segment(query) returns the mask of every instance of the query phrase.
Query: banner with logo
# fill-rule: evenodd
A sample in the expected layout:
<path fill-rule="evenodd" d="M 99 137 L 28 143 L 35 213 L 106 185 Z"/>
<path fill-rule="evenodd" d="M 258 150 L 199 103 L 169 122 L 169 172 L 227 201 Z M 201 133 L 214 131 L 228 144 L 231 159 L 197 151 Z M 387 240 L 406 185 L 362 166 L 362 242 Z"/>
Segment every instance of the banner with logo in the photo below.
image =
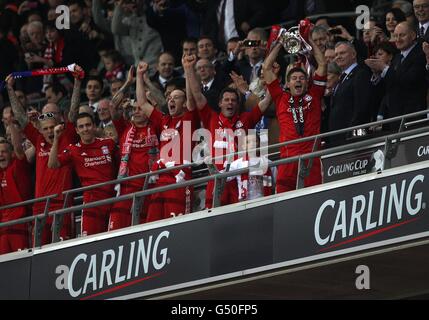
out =
<path fill-rule="evenodd" d="M 74 246 L 45 252 L 35 252 L 32 260 L 30 297 L 36 299 L 104 299 L 145 293 L 156 289 L 198 281 L 239 271 L 307 258 L 314 260 L 326 258 L 326 252 L 333 256 L 346 253 L 344 250 L 365 245 L 372 247 L 381 246 L 380 242 L 397 238 L 429 232 L 429 216 L 427 206 L 429 202 L 429 168 L 423 166 L 412 169 L 406 167 L 397 174 L 386 176 L 380 175 L 366 181 L 361 179 L 337 188 L 291 198 L 279 197 L 263 200 L 260 205 L 240 207 L 234 212 L 218 215 L 210 215 L 193 220 L 139 232 L 127 233 L 102 240 L 78 243 Z M 225 207 L 225 212 L 235 207 Z"/>
<path fill-rule="evenodd" d="M 323 179 L 325 183 L 339 180 L 374 172 L 382 171 L 384 164 L 384 145 L 371 147 L 351 152 L 332 156 L 322 157 L 323 171 Z M 419 162 L 429 160 L 429 136 L 425 135 L 402 141 L 398 144 L 397 152 L 391 161 L 392 167 L 396 167 Z"/>

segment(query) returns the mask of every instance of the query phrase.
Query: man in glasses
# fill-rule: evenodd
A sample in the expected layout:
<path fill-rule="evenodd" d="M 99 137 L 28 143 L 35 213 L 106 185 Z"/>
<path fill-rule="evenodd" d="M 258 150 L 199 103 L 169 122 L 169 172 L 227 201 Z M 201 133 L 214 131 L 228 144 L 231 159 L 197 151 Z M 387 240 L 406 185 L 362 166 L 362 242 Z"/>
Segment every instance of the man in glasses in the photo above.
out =
<path fill-rule="evenodd" d="M 72 170 L 70 166 L 53 169 L 48 168 L 48 161 L 49 155 L 54 139 L 54 129 L 63 119 L 56 104 L 49 104 L 45 105 L 38 119 L 38 128 L 35 128 L 29 121 L 26 111 L 17 98 L 13 89 L 14 80 L 10 75 L 6 80 L 9 97 L 13 112 L 16 120 L 18 121 L 26 136 L 36 148 L 36 175 L 35 192 L 34 197 L 38 198 L 50 195 L 57 194 L 58 196 L 50 201 L 49 212 L 63 208 L 64 204 L 64 197 L 61 193 L 66 190 L 72 189 Z M 76 138 L 76 133 L 72 125 L 68 123 L 64 133 L 59 141 L 59 152 L 63 152 L 66 147 L 75 142 Z M 41 241 L 42 245 L 51 242 L 52 228 L 53 217 L 48 217 L 45 222 L 42 232 L 42 237 Z M 70 214 L 63 216 L 63 225 L 61 229 L 60 236 L 63 240 L 70 238 L 71 218 Z M 46 201 L 40 201 L 33 204 L 33 214 L 36 215 L 43 213 L 46 205 Z M 75 73 L 75 84 L 72 99 L 79 94 L 78 90 L 81 81 Z M 81 72 L 82 70 L 77 64 L 75 68 L 75 72 Z M 71 110 L 77 109 L 72 105 Z"/>
<path fill-rule="evenodd" d="M 429 42 L 429 0 L 414 0 L 413 3 L 414 12 L 417 19 L 419 23 L 417 32 L 418 38 L 422 41 L 424 41 Z"/>
<path fill-rule="evenodd" d="M 77 116 L 75 127 L 77 133 L 80 137 L 80 142 L 65 148 L 63 152 L 59 153 L 59 145 L 61 137 L 64 132 L 64 125 L 57 125 L 54 129 L 54 138 L 49 157 L 48 167 L 52 169 L 64 167 L 71 165 L 77 174 L 83 187 L 110 181 L 115 179 L 117 170 L 115 158 L 116 156 L 116 146 L 114 141 L 109 138 L 96 138 L 96 131 L 97 127 L 92 116 L 87 113 L 82 113 Z M 81 222 L 82 236 L 85 236 L 107 231 L 108 224 L 111 205 L 105 205 L 83 210 Z M 83 192 L 84 204 L 114 197 L 113 184 Z"/>

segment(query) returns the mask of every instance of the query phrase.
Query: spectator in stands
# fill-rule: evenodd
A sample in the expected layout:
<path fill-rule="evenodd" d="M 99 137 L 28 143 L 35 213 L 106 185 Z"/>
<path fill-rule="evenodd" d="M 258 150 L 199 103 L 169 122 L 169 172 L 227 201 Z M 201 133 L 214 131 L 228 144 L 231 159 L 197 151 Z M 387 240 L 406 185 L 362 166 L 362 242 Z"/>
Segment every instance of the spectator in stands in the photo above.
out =
<path fill-rule="evenodd" d="M 260 28 L 256 28 L 251 30 L 248 34 L 247 39 L 239 43 L 237 47 L 233 53 L 233 60 L 228 62 L 227 73 L 230 69 L 235 70 L 238 74 L 243 75 L 244 78 L 249 84 L 254 81 L 258 79 L 258 74 L 262 68 L 262 64 L 264 59 L 265 52 L 266 42 L 268 38 L 265 30 Z M 244 51 L 244 58 L 240 60 L 238 58 L 240 51 Z M 256 44 L 246 45 L 248 41 L 254 42 Z"/>
<path fill-rule="evenodd" d="M 70 57 L 74 61 L 63 60 L 64 64 L 78 63 L 88 74 L 93 69 L 95 70 L 98 64 L 98 60 L 99 60 L 96 49 L 96 42 L 99 40 L 104 38 L 104 35 L 98 30 L 93 22 L 90 18 L 86 17 L 84 13 L 85 5 L 82 0 L 69 0 L 68 5 L 70 12 L 70 29 L 64 31 L 65 46 L 70 47 L 72 50 Z"/>
<path fill-rule="evenodd" d="M 18 130 L 12 120 L 8 125 L 12 132 L 12 141 L 13 145 L 9 142 L 4 140 L 0 141 L 0 174 L 2 178 L 0 186 L 0 206 L 17 203 L 31 199 L 31 177 L 30 166 L 27 160 L 23 149 L 21 143 L 18 139 Z M 26 224 L 20 224 L 11 226 L 0 228 L 0 255 L 28 248 L 28 228 Z M 3 210 L 0 219 L 1 223 L 22 218 L 30 214 L 28 206 L 21 206 Z"/>
<path fill-rule="evenodd" d="M 197 54 L 198 40 L 195 38 L 185 38 L 182 43 L 182 55 L 184 54 L 188 55 Z"/>
<path fill-rule="evenodd" d="M 98 108 L 98 104 L 103 94 L 104 86 L 103 80 L 100 77 L 96 76 L 89 76 L 86 85 L 86 87 L 85 91 L 89 106 L 91 107 L 94 112 L 96 112 Z"/>
<path fill-rule="evenodd" d="M 199 59 L 204 58 L 209 60 L 215 67 L 216 72 L 216 76 L 220 81 L 226 82 L 227 75 L 225 74 L 224 67 L 221 61 L 217 58 L 218 50 L 212 38 L 206 36 L 202 36 L 198 41 L 198 48 L 197 55 Z"/>
<path fill-rule="evenodd" d="M 372 70 L 373 72 L 372 80 L 374 87 L 372 98 L 371 106 L 370 110 L 372 110 L 372 121 L 376 121 L 383 120 L 383 116 L 385 112 L 386 106 L 386 101 L 385 97 L 386 91 L 385 83 L 381 81 L 377 81 L 380 75 L 380 73 L 376 70 Z M 386 65 L 390 66 L 394 57 L 398 51 L 395 45 L 390 42 L 383 42 L 375 48 L 375 58 L 383 61 Z"/>
<path fill-rule="evenodd" d="M 211 152 L 212 157 L 220 156 L 224 157 L 231 152 L 237 152 L 239 146 L 235 136 L 241 135 L 243 139 L 250 129 L 254 128 L 261 119 L 263 114 L 268 107 L 271 101 L 271 96 L 269 95 L 258 104 L 249 112 L 239 113 L 240 99 L 238 92 L 234 89 L 226 88 L 219 94 L 218 105 L 221 111 L 217 113 L 208 105 L 208 101 L 203 94 L 195 72 L 196 56 L 183 57 L 183 63 L 185 71 L 185 77 L 187 81 L 187 91 L 191 90 L 192 97 L 195 102 L 197 108 L 204 128 L 210 131 L 212 141 L 208 142 Z M 237 179 L 226 182 L 224 190 L 221 196 L 220 203 L 224 205 L 230 204 L 238 202 L 239 194 Z M 206 194 L 206 207 L 211 209 L 213 202 L 214 182 L 213 180 L 208 183 Z M 219 172 L 228 168 L 232 161 L 228 159 L 217 159 L 214 164 Z"/>
<path fill-rule="evenodd" d="M 100 30 L 104 33 L 109 35 L 112 34 L 112 17 L 109 13 L 109 7 L 107 8 L 103 7 L 103 0 L 92 0 L 92 14 L 94 22 Z M 117 51 L 121 53 L 126 65 L 133 65 L 135 62 L 134 57 L 130 49 L 132 45 L 131 41 L 130 36 L 113 34 L 114 47 Z M 111 3 L 109 6 L 114 4 Z M 105 14 L 108 10 L 107 15 Z"/>
<path fill-rule="evenodd" d="M 47 86 L 45 89 L 45 99 L 46 99 L 48 103 L 52 103 L 58 106 L 60 110 L 60 111 L 63 115 L 67 115 L 69 111 L 70 103 L 70 99 L 69 101 L 67 90 L 60 84 L 56 82 Z"/>
<path fill-rule="evenodd" d="M 429 0 L 414 0 L 413 3 L 414 12 L 418 22 L 418 29 L 417 34 L 419 38 L 427 42 L 429 42 Z"/>
<path fill-rule="evenodd" d="M 110 84 L 110 95 L 113 97 L 120 89 L 120 88 L 124 85 L 125 81 L 124 79 L 114 79 Z"/>
<path fill-rule="evenodd" d="M 328 31 L 325 27 L 321 26 L 317 26 L 312 29 L 312 30 L 310 34 L 314 43 L 318 46 L 322 53 L 325 53 L 329 39 L 329 36 Z"/>
<path fill-rule="evenodd" d="M 123 0 L 116 2 L 112 20 L 112 32 L 114 36 L 129 37 L 130 43 L 130 47 L 126 47 L 120 52 L 124 55 L 132 55 L 134 58 L 134 64 L 136 64 L 143 59 L 149 63 L 153 68 L 156 64 L 157 58 L 162 51 L 163 50 L 161 38 L 158 32 L 152 28 L 147 24 L 147 20 L 145 12 L 145 5 L 143 0 L 138 0 L 135 2 L 127 2 Z"/>
<path fill-rule="evenodd" d="M 144 85 L 143 74 L 147 72 L 148 68 L 147 63 L 141 62 L 138 67 L 137 72 L 137 102 L 143 109 L 146 115 L 152 123 L 156 132 L 160 135 L 160 160 L 154 163 L 151 171 L 156 171 L 168 167 L 182 165 L 191 161 L 191 155 L 184 154 L 184 145 L 190 143 L 184 135 L 184 127 L 188 125 L 191 133 L 199 126 L 200 120 L 196 111 L 192 105 L 186 104 L 186 96 L 185 92 L 178 90 L 173 91 L 168 98 L 168 105 L 169 115 L 164 115 L 147 102 Z M 150 204 L 148 210 L 147 222 L 173 217 L 179 215 L 190 213 L 192 201 L 191 196 L 193 188 L 186 187 L 152 195 Z M 153 187 L 158 187 L 178 183 L 191 179 L 191 171 L 189 167 L 182 170 L 174 170 L 170 172 L 159 174 Z M 171 149 L 172 143 L 178 147 Z M 180 150 L 180 154 L 176 153 Z"/>
<path fill-rule="evenodd" d="M 153 83 L 157 85 L 163 91 L 165 91 L 165 88 L 168 81 L 176 77 L 178 77 L 181 75 L 176 71 L 174 70 L 175 66 L 175 61 L 174 56 L 168 52 L 164 52 L 159 55 L 156 69 L 156 73 L 150 78 Z"/>
<path fill-rule="evenodd" d="M 168 0 L 150 0 L 152 1 L 147 1 L 149 4 L 146 11 L 148 25 L 158 31 L 161 37 L 164 50 L 170 52 L 177 61 L 183 54 L 180 49 L 180 45 L 187 35 L 186 25 L 187 21 L 186 12 L 184 6 L 173 6 L 172 2 Z"/>
<path fill-rule="evenodd" d="M 17 121 L 18 121 L 26 136 L 36 148 L 36 168 L 35 199 L 49 195 L 58 194 L 57 198 L 51 200 L 48 210 L 51 211 L 61 209 L 65 205 L 62 193 L 65 190 L 70 190 L 72 187 L 72 172 L 69 166 L 57 169 L 52 169 L 48 168 L 48 159 L 54 138 L 54 127 L 59 124 L 62 118 L 59 112 L 55 114 L 50 112 L 43 113 L 39 116 L 38 128 L 34 127 L 29 121 L 24 108 L 18 101 L 13 90 L 14 80 L 10 75 L 6 80 L 7 84 L 7 89 L 13 112 Z M 75 142 L 76 131 L 71 123 L 67 121 L 65 129 L 66 133 L 62 137 L 59 142 L 59 152 L 63 152 L 66 147 Z M 73 111 L 78 108 L 79 103 L 80 87 L 81 80 L 75 77 L 75 84 L 73 93 L 69 119 L 74 119 Z M 49 217 L 44 223 L 42 234 L 42 244 L 46 244 L 51 242 L 51 229 L 53 218 Z M 64 240 L 70 238 L 71 217 L 68 215 L 64 217 L 63 224 L 60 233 L 60 237 Z M 46 201 L 38 202 L 33 205 L 33 214 L 36 215 L 43 213 L 45 209 Z M 41 110 L 46 112 L 54 110 L 55 105 L 48 104 Z M 81 72 L 81 67 L 76 65 L 74 71 Z"/>
<path fill-rule="evenodd" d="M 103 58 L 103 62 L 106 70 L 105 76 L 105 79 L 109 82 L 110 82 L 114 79 L 124 79 L 125 77 L 125 67 L 123 59 L 119 52 L 115 50 L 111 50 L 113 51 L 109 51 Z"/>
<path fill-rule="evenodd" d="M 326 88 L 322 105 L 322 111 L 321 132 L 323 133 L 328 132 L 329 124 L 329 116 L 331 100 L 333 92 L 339 81 L 341 76 L 342 72 L 341 68 L 334 62 L 329 62 L 329 64 L 327 59 L 327 81 Z M 326 53 L 325 58 L 326 60 Z"/>
<path fill-rule="evenodd" d="M 400 53 L 394 56 L 391 66 L 387 65 L 381 58 L 375 59 L 368 59 L 366 62 L 369 67 L 376 72 L 380 73 L 380 77 L 385 84 L 386 88 L 386 108 L 383 115 L 385 119 L 415 112 L 426 109 L 427 104 L 426 100 L 428 84 L 426 65 L 426 58 L 421 46 L 417 41 L 417 35 L 413 27 L 405 22 L 401 22 L 395 29 L 396 46 Z M 399 122 L 388 126 L 392 129 L 398 128 Z"/>
<path fill-rule="evenodd" d="M 401 10 L 405 15 L 408 23 L 413 24 L 416 22 L 414 13 L 413 9 L 413 5 L 411 0 L 394 0 L 391 6 L 393 7 L 391 8 L 397 8 Z"/>
<path fill-rule="evenodd" d="M 203 58 L 199 60 L 196 64 L 196 70 L 199 77 L 201 83 L 202 91 L 204 95 L 208 101 L 210 106 L 213 106 L 215 111 L 219 111 L 217 104 L 219 94 L 223 89 L 225 85 L 224 83 L 220 83 L 218 79 L 215 78 L 216 73 L 214 65 L 208 60 Z"/>
<path fill-rule="evenodd" d="M 302 68 L 292 68 L 287 75 L 287 87 L 290 92 L 283 92 L 276 75 L 273 71 L 274 62 L 280 51 L 281 45 L 277 43 L 267 58 L 264 64 L 264 77 L 268 85 L 268 88 L 276 104 L 277 115 L 280 125 L 280 142 L 290 141 L 308 136 L 316 135 L 320 133 L 322 107 L 322 99 L 325 93 L 327 70 L 326 60 L 321 50 L 310 37 L 310 43 L 313 47 L 314 57 L 318 66 L 313 78 L 313 83 L 309 84 L 309 76 Z M 278 167 L 277 182 L 277 193 L 287 192 L 296 189 L 298 174 L 298 162 L 288 164 Z M 312 152 L 313 148 L 313 141 L 290 145 L 281 148 L 281 157 L 285 158 Z M 304 181 L 305 187 L 317 185 L 322 182 L 320 159 L 315 158 L 310 169 L 310 174 Z"/>
<path fill-rule="evenodd" d="M 406 21 L 406 19 L 405 15 L 400 9 L 396 8 L 391 8 L 385 15 L 385 28 L 386 28 L 390 43 L 395 41 L 394 36 L 394 32 L 397 25 L 401 22 Z"/>
<path fill-rule="evenodd" d="M 5 79 L 7 75 L 14 71 L 16 66 L 18 62 L 18 55 L 17 48 L 13 44 L 7 37 L 7 33 L 6 28 L 0 26 L 0 59 L 1 63 L 0 74 L 0 79 Z"/>
<path fill-rule="evenodd" d="M 216 46 L 221 50 L 225 50 L 227 41 L 231 38 L 238 37 L 242 39 L 246 37 L 248 32 L 255 27 L 262 27 L 264 24 L 266 19 L 265 12 L 266 12 L 264 4 L 257 0 L 240 1 L 236 0 L 217 0 L 219 1 L 208 2 L 206 14 L 203 26 L 203 34 L 207 35 L 213 39 L 216 39 Z"/>
<path fill-rule="evenodd" d="M 369 109 L 371 96 L 371 72 L 366 66 L 358 64 L 356 51 L 353 45 L 349 42 L 338 42 L 335 48 L 336 56 L 335 61 L 342 70 L 340 80 L 333 93 L 331 100 L 329 122 L 329 131 L 333 131 L 358 125 L 368 123 L 370 120 L 371 113 Z M 332 145 L 345 142 L 346 134 L 340 134 L 329 138 Z"/>
<path fill-rule="evenodd" d="M 335 58 L 335 46 L 329 43 L 328 43 L 326 47 L 325 54 L 325 58 L 328 64 L 332 62 L 334 62 Z"/>
<path fill-rule="evenodd" d="M 57 125 L 54 129 L 54 135 L 52 147 L 49 155 L 48 168 L 55 169 L 71 165 L 78 176 L 83 187 L 114 180 L 116 175 L 117 170 L 115 162 L 116 154 L 116 148 L 115 143 L 112 139 L 96 138 L 96 125 L 91 115 L 86 113 L 82 113 L 77 116 L 75 125 L 76 131 L 80 137 L 80 143 L 68 146 L 60 154 L 59 149 L 59 143 L 61 135 L 64 134 L 64 125 Z M 107 231 L 111 205 L 105 205 L 92 208 L 87 208 L 82 211 L 81 225 L 82 231 L 82 236 L 91 235 Z M 113 184 L 83 192 L 84 204 L 94 202 L 113 197 L 114 195 Z"/>
<path fill-rule="evenodd" d="M 27 29 L 28 36 L 30 41 L 24 49 L 24 53 L 25 61 L 28 70 L 37 69 L 44 67 L 44 60 L 42 57 L 44 52 L 45 46 L 43 28 L 43 24 L 39 21 L 35 21 L 28 24 Z M 23 79 L 26 92 L 35 96 L 36 98 L 39 97 L 38 93 L 42 90 L 43 84 L 43 78 L 37 77 L 29 78 Z"/>

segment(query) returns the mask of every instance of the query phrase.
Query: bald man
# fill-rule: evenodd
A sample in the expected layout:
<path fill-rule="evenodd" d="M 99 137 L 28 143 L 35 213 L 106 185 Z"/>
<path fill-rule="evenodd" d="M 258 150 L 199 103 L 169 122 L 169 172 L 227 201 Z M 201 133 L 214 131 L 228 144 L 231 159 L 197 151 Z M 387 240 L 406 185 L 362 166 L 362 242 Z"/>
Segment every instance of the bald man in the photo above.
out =
<path fill-rule="evenodd" d="M 371 113 L 369 109 L 370 103 L 372 86 L 370 81 L 371 77 L 371 71 L 366 66 L 358 64 L 356 51 L 353 45 L 349 42 L 338 42 L 335 47 L 335 61 L 342 71 L 339 82 L 333 91 L 331 100 L 328 130 L 332 131 L 350 127 L 370 122 Z M 349 135 L 343 134 L 330 137 L 330 144 L 335 145 L 343 143 Z"/>
<path fill-rule="evenodd" d="M 413 27 L 405 21 L 396 26 L 394 33 L 396 47 L 401 51 L 395 56 L 390 66 L 386 65 L 379 59 L 370 59 L 366 60 L 366 64 L 375 72 L 379 73 L 382 80 L 386 86 L 386 108 L 383 115 L 384 118 L 390 118 L 415 112 L 426 109 L 426 97 L 428 82 L 428 72 L 426 69 L 426 57 L 423 51 L 422 46 L 417 40 L 417 33 Z M 398 122 L 388 127 L 390 129 L 396 129 L 400 126 Z"/>

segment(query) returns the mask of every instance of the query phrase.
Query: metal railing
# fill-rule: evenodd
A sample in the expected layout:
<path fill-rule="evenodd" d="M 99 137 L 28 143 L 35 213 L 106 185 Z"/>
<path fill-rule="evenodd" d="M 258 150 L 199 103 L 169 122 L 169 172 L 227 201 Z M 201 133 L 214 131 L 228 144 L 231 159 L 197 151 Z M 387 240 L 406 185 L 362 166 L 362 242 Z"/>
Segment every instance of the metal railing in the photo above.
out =
<path fill-rule="evenodd" d="M 0 228 L 35 221 L 34 246 L 39 248 L 41 241 L 41 231 L 47 218 L 53 216 L 52 233 L 52 242 L 58 242 L 62 219 L 63 215 L 84 209 L 107 205 L 126 200 L 133 200 L 131 209 L 132 219 L 131 226 L 139 223 L 140 206 L 145 196 L 157 193 L 206 183 L 214 179 L 215 185 L 213 199 L 213 208 L 219 207 L 223 185 L 227 178 L 249 172 L 254 167 L 249 167 L 237 170 L 220 173 L 213 173 L 209 176 L 198 178 L 175 184 L 154 188 L 147 190 L 149 177 L 172 171 L 201 165 L 201 163 L 190 163 L 178 166 L 141 174 L 85 187 L 64 191 L 64 204 L 62 209 L 49 212 L 50 201 L 59 195 L 52 195 L 23 202 L 0 207 L 0 210 L 30 205 L 42 201 L 46 201 L 44 213 L 11 221 L 0 223 Z M 428 132 L 428 127 L 421 127 L 407 131 L 403 131 L 406 126 L 406 119 L 429 116 L 429 109 L 418 112 L 380 121 L 352 127 L 281 143 L 256 149 L 232 153 L 222 157 L 238 156 L 251 151 L 283 147 L 294 144 L 313 141 L 313 152 L 293 157 L 285 158 L 268 163 L 269 168 L 298 161 L 297 189 L 304 188 L 304 180 L 308 175 L 311 169 L 313 159 L 356 148 L 360 148 L 383 142 L 385 143 L 384 154 L 386 159 L 390 159 L 392 151 L 402 138 Z M 109 185 L 121 183 L 144 178 L 145 182 L 141 191 L 112 198 L 66 208 L 69 197 L 75 193 L 88 191 Z M 401 121 L 398 131 L 394 133 L 351 143 L 322 150 L 316 150 L 321 139 L 350 132 L 359 129 L 383 125 Z M 390 162 L 386 160 L 384 169 L 390 168 Z M 309 165 L 304 164 L 309 159 Z M 210 159 L 218 159 L 219 157 Z"/>

